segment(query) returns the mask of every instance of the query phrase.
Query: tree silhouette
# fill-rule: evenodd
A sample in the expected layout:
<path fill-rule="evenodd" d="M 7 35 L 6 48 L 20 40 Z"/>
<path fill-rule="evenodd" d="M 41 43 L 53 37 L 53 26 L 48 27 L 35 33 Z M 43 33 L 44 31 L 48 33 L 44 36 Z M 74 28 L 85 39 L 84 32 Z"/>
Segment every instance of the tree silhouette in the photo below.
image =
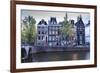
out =
<path fill-rule="evenodd" d="M 69 23 L 68 19 L 67 21 L 68 17 L 67 19 L 67 12 L 65 18 L 64 16 L 64 21 L 62 23 L 61 33 L 62 33 L 64 39 L 66 40 L 66 39 L 70 40 L 70 38 L 75 36 L 75 28 L 73 28 L 73 24 Z"/>
<path fill-rule="evenodd" d="M 21 28 L 22 26 L 21 31 L 21 41 L 28 44 L 34 43 L 36 38 L 36 30 L 35 25 L 36 21 L 32 16 L 29 16 L 25 17 L 22 21 L 22 23 Z"/>

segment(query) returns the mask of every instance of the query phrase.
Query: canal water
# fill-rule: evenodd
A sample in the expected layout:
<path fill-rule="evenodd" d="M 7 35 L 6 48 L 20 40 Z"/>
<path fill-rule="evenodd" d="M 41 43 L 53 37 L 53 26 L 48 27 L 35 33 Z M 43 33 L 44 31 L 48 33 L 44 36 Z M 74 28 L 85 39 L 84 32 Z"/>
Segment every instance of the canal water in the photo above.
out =
<path fill-rule="evenodd" d="M 69 51 L 68 52 L 66 51 L 62 52 L 43 52 L 31 54 L 29 56 L 27 59 L 22 61 L 22 63 L 33 62 L 42 62 L 55 61 L 65 61 L 78 60 L 86 60 L 90 59 L 90 55 L 89 51 L 73 51 L 75 52 Z"/>

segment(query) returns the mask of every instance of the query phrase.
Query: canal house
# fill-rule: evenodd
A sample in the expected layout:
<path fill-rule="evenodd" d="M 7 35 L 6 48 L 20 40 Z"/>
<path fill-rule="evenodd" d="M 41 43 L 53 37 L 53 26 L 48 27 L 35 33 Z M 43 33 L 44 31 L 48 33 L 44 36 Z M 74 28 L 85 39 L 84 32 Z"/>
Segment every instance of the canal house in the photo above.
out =
<path fill-rule="evenodd" d="M 63 26 L 62 23 L 58 22 L 57 23 L 56 17 L 51 17 L 49 21 L 48 22 L 48 23 L 43 19 L 38 23 L 37 28 L 37 46 L 41 46 L 56 47 L 62 47 L 63 46 L 64 47 L 62 43 L 63 39 L 62 41 L 62 36 L 63 36 L 60 30 L 62 27 Z M 77 45 L 85 45 L 85 27 L 84 23 L 82 19 L 82 16 L 81 15 L 77 17 L 77 22 L 74 22 L 74 20 L 69 20 L 68 22 L 71 24 L 73 24 L 73 28 L 75 28 L 75 37 L 74 38 L 75 42 L 73 42 Z M 67 19 L 67 14 L 66 16 L 66 21 Z M 67 44 L 66 45 L 67 47 Z"/>
<path fill-rule="evenodd" d="M 77 17 L 77 22 L 75 23 L 76 27 L 77 37 L 77 45 L 85 45 L 85 26 L 82 19 L 81 15 Z"/>
<path fill-rule="evenodd" d="M 37 28 L 37 46 L 46 46 L 48 41 L 48 27 L 47 22 L 43 19 L 38 23 Z"/>
<path fill-rule="evenodd" d="M 56 18 L 57 17 L 51 17 L 49 21 L 48 22 L 48 46 L 53 47 L 57 47 L 61 45 L 61 38 L 60 40 L 61 36 L 60 32 L 61 26 L 61 24 L 58 24 Z"/>

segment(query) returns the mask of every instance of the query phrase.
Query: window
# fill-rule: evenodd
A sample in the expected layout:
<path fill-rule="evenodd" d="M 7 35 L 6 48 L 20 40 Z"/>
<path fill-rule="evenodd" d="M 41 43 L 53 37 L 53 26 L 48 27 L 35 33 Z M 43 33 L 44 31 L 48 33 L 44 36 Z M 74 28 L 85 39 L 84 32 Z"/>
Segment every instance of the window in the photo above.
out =
<path fill-rule="evenodd" d="M 56 40 L 59 40 L 59 36 L 56 36 Z"/>
<path fill-rule="evenodd" d="M 55 39 L 54 35 L 52 38 L 53 42 Z"/>
<path fill-rule="evenodd" d="M 40 31 L 38 31 L 38 34 L 40 34 Z"/>
<path fill-rule="evenodd" d="M 82 30 L 82 28 L 79 29 Z"/>
<path fill-rule="evenodd" d="M 44 29 L 44 27 L 41 28 Z"/>
<path fill-rule="evenodd" d="M 53 43 L 49 42 L 49 46 L 52 46 L 52 44 Z"/>
<path fill-rule="evenodd" d="M 42 41 L 44 37 L 45 36 L 42 36 Z"/>
<path fill-rule="evenodd" d="M 48 32 L 45 31 L 44 33 L 46 34 Z"/>
<path fill-rule="evenodd" d="M 44 34 L 44 31 L 42 31 L 42 34 Z"/>
<path fill-rule="evenodd" d="M 52 40 L 55 41 L 56 40 L 56 36 L 52 36 Z"/>
<path fill-rule="evenodd" d="M 52 39 L 50 35 L 48 39 L 49 39 L 50 42 Z"/>
<path fill-rule="evenodd" d="M 80 31 L 80 34 L 84 33 L 82 32 L 84 31 Z"/>
<path fill-rule="evenodd" d="M 57 30 L 57 26 L 56 25 L 55 30 Z"/>
<path fill-rule="evenodd" d="M 55 34 L 58 34 L 58 31 L 55 31 Z"/>
<path fill-rule="evenodd" d="M 60 35 L 60 30 L 58 30 L 58 35 Z"/>
<path fill-rule="evenodd" d="M 52 31 L 52 34 L 55 34 L 55 31 Z"/>
<path fill-rule="evenodd" d="M 48 29 L 50 30 L 51 28 L 49 25 Z"/>
<path fill-rule="evenodd" d="M 82 44 L 82 34 L 80 37 L 80 44 Z"/>
<path fill-rule="evenodd" d="M 53 29 L 54 30 L 57 28 L 54 26 Z"/>
<path fill-rule="evenodd" d="M 38 36 L 38 40 L 40 40 L 40 36 Z"/>
<path fill-rule="evenodd" d="M 49 31 L 49 34 L 52 34 L 52 31 Z"/>

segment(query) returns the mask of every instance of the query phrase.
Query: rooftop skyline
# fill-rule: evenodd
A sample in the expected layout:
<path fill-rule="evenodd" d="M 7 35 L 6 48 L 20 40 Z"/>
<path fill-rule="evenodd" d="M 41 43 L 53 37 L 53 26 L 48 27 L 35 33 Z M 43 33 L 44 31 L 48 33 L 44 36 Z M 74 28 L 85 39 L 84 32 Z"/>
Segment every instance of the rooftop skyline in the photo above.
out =
<path fill-rule="evenodd" d="M 68 20 L 72 20 L 71 19 L 75 21 L 76 23 L 77 21 L 77 17 L 81 15 L 82 17 L 82 19 L 85 25 L 87 24 L 90 19 L 90 14 L 88 13 L 76 12 L 63 12 L 59 11 L 59 12 L 54 11 L 56 12 L 52 11 L 43 11 L 29 10 L 22 10 L 21 13 L 21 17 L 22 21 L 25 17 L 29 16 L 33 16 L 34 19 L 35 17 L 36 23 L 36 27 L 40 20 L 41 21 L 43 18 L 48 24 L 48 22 L 50 19 L 50 17 L 56 17 L 58 23 L 63 21 L 66 14 L 67 13 L 68 19 Z"/>
<path fill-rule="evenodd" d="M 60 12 L 56 11 L 43 11 L 29 10 L 21 10 L 21 17 L 22 21 L 25 17 L 32 16 L 33 16 L 34 19 L 35 17 L 36 23 L 35 25 L 37 30 L 37 25 L 43 18 L 47 23 L 48 25 L 48 21 L 49 21 L 51 17 L 56 17 L 57 23 L 62 22 L 63 21 L 66 14 L 67 13 L 68 20 L 74 20 L 76 24 L 77 20 L 77 17 L 81 15 L 82 17 L 82 19 L 85 25 L 87 25 L 89 20 L 90 20 L 90 14 L 85 12 L 84 13 L 82 12 L 68 12 L 62 11 L 64 12 L 58 11 Z M 90 33 L 90 29 L 88 28 L 85 29 L 86 36 L 88 36 Z M 85 39 L 88 40 L 89 42 L 89 39 Z"/>

